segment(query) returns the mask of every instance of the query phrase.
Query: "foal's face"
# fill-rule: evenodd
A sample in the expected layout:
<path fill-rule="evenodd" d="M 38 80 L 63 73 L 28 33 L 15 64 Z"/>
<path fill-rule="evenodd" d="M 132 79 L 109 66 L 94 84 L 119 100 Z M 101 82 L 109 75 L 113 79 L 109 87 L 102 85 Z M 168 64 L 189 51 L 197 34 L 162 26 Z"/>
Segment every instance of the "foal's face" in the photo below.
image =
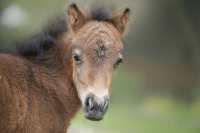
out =
<path fill-rule="evenodd" d="M 91 120 L 101 120 L 108 108 L 109 103 L 111 86 L 113 71 L 119 66 L 123 59 L 122 51 L 123 51 L 122 35 L 116 27 L 112 24 L 108 22 L 91 20 L 84 24 L 81 28 L 76 31 L 72 40 L 72 48 L 73 76 L 73 80 L 75 85 L 85 113 L 85 117 Z"/>
<path fill-rule="evenodd" d="M 112 79 L 112 74 L 115 69 L 122 61 L 122 53 L 123 47 L 122 43 L 120 39 L 121 38 L 117 30 L 111 25 L 107 23 L 103 22 L 90 22 L 82 28 L 77 35 L 76 39 L 73 42 L 74 46 L 72 54 L 73 56 L 74 71 L 73 74 L 74 82 L 77 88 L 78 92 L 86 113 L 86 117 L 92 119 L 101 119 L 103 115 L 106 111 L 108 107 L 109 101 L 111 81 Z"/>

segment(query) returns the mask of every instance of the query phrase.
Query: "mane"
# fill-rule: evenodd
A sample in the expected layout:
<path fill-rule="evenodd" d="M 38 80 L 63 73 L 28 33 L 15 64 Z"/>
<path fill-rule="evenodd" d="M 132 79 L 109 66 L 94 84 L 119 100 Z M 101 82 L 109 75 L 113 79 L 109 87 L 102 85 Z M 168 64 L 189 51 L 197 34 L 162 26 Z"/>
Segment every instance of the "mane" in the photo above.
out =
<path fill-rule="evenodd" d="M 56 40 L 57 40 L 59 36 L 68 31 L 66 15 L 61 15 L 57 17 L 56 17 L 45 27 L 44 27 L 42 31 L 26 39 L 22 42 L 20 44 L 18 48 L 17 46 L 17 53 L 21 56 L 27 58 L 33 58 L 37 57 L 37 59 L 42 58 L 45 54 L 48 51 L 52 48 L 56 46 Z M 102 7 L 94 9 L 93 8 L 90 12 L 91 16 L 91 20 L 102 21 L 108 21 L 112 16 L 112 11 L 106 8 Z"/>
<path fill-rule="evenodd" d="M 91 18 L 92 20 L 103 21 L 109 21 L 112 17 L 112 9 L 103 7 L 98 7 L 100 8 L 95 8 L 91 10 Z"/>
<path fill-rule="evenodd" d="M 19 44 L 19 47 L 17 47 L 17 53 L 22 56 L 25 57 L 38 57 L 44 55 L 46 51 L 47 51 L 56 45 L 56 41 L 59 36 L 60 35 L 66 32 L 67 32 L 68 28 L 67 27 L 67 23 L 64 17 L 64 15 L 57 17 L 55 17 L 51 22 L 51 23 L 44 28 L 43 29 L 41 32 L 35 34 L 30 37 L 26 38 L 24 41 Z"/>

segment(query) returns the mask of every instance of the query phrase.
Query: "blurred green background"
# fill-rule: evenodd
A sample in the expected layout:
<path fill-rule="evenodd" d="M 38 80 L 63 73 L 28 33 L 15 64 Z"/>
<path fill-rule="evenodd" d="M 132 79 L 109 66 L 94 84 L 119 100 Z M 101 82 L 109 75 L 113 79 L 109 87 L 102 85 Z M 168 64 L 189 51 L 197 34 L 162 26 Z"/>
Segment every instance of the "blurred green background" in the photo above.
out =
<path fill-rule="evenodd" d="M 113 85 L 112 99 L 110 108 L 104 120 L 100 122 L 91 122 L 85 119 L 82 114 L 78 114 L 71 124 L 70 132 L 75 133 L 200 133 L 200 52 L 200 1 L 198 0 L 117 0 L 71 0 L 69 1 L 63 0 L 0 0 L 0 51 L 12 51 L 15 47 L 14 43 L 40 30 L 48 21 L 52 17 L 65 11 L 68 3 L 75 2 L 82 7 L 87 8 L 95 5 L 99 5 L 121 10 L 126 7 L 131 8 L 132 12 L 130 21 L 129 31 L 125 39 L 125 62 L 115 74 Z"/>

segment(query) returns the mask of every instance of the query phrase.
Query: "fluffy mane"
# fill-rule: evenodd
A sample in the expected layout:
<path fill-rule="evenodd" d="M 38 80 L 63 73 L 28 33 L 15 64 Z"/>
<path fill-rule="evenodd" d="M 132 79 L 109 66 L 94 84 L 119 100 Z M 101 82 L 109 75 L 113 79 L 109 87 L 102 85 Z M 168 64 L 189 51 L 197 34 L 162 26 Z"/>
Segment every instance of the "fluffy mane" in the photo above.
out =
<path fill-rule="evenodd" d="M 41 32 L 34 35 L 24 40 L 17 49 L 17 53 L 21 56 L 28 58 L 40 57 L 44 55 L 46 51 L 47 51 L 55 46 L 56 46 L 56 41 L 59 36 L 68 31 L 66 15 L 62 15 L 58 17 L 56 17 L 50 23 L 50 24 L 45 27 Z M 102 7 L 100 8 L 92 9 L 90 12 L 91 16 L 91 20 L 102 21 L 108 21 L 112 16 L 112 11 L 106 8 Z"/>
<path fill-rule="evenodd" d="M 40 33 L 37 33 L 30 37 L 24 40 L 17 49 L 18 54 L 25 57 L 37 57 L 42 55 L 51 48 L 55 46 L 55 42 L 59 36 L 60 35 L 66 32 L 67 32 L 67 23 L 63 14 L 63 16 L 56 17 L 51 23 L 44 28 L 43 29 Z"/>

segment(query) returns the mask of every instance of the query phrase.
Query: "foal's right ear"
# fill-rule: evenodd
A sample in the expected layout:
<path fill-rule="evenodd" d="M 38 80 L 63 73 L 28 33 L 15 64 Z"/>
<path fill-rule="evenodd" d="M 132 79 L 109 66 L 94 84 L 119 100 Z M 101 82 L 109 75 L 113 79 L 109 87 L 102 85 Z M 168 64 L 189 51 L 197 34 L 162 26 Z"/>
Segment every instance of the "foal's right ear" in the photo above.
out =
<path fill-rule="evenodd" d="M 82 27 L 86 22 L 86 18 L 82 11 L 80 10 L 76 4 L 71 4 L 68 9 L 68 21 L 72 30 L 76 31 Z"/>

